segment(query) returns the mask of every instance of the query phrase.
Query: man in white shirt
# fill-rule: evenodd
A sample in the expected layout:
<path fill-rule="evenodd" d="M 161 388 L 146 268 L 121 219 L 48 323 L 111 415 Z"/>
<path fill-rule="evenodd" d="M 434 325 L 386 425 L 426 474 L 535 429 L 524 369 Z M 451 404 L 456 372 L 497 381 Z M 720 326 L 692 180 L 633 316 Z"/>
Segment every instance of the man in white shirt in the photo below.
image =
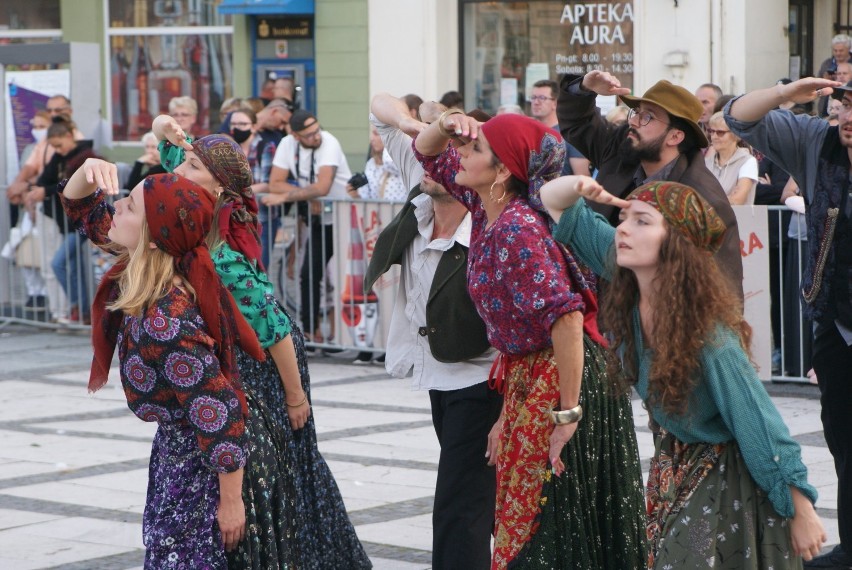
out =
<path fill-rule="evenodd" d="M 282 139 L 275 152 L 269 182 L 270 194 L 262 198 L 262 203 L 267 206 L 274 206 L 289 202 L 309 202 L 300 204 L 300 216 L 308 226 L 309 236 L 306 253 L 301 273 L 301 313 L 302 325 L 310 340 L 317 342 L 323 341 L 319 327 L 320 287 L 327 263 L 333 254 L 333 216 L 330 203 L 319 202 L 320 198 L 347 199 L 346 184 L 351 174 L 345 155 L 339 142 L 334 136 L 322 129 L 316 117 L 306 110 L 296 110 L 290 118 L 291 134 Z M 287 183 L 290 172 L 297 181 L 298 185 Z"/>
<path fill-rule="evenodd" d="M 490 541 L 494 520 L 496 476 L 487 456 L 495 457 L 493 430 L 500 414 L 502 396 L 488 387 L 488 371 L 493 358 L 483 324 L 466 290 L 467 251 L 470 238 L 470 213 L 439 184 L 427 176 L 413 154 L 409 133 L 416 133 L 427 125 L 412 118 L 404 101 L 382 93 L 373 99 L 371 120 L 400 171 L 405 186 L 412 189 L 405 206 L 381 234 L 376 243 L 365 280 L 365 291 L 395 263 L 402 267 L 387 343 L 386 370 L 395 377 L 404 377 L 413 369 L 412 390 L 429 390 L 433 422 L 441 448 L 433 512 L 433 568 L 490 569 Z"/>

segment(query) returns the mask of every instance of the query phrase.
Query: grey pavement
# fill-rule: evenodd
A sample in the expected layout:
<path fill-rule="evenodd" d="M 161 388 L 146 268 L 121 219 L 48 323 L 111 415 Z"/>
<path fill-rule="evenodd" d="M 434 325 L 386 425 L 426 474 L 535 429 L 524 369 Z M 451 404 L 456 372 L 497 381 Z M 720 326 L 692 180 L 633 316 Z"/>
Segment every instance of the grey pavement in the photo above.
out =
<path fill-rule="evenodd" d="M 0 570 L 57 569 L 67 570 L 138 569 L 142 567 L 141 518 L 145 500 L 148 458 L 155 425 L 138 421 L 127 408 L 116 374 L 97 395 L 88 395 L 85 388 L 91 356 L 89 337 L 83 333 L 62 334 L 16 325 L 0 328 L 0 541 Z M 347 360 L 313 356 L 310 361 L 315 415 L 321 451 L 333 471 L 358 534 L 377 569 L 423 569 L 431 567 L 431 513 L 439 449 L 431 423 L 428 394 L 409 391 L 409 381 L 389 378 L 379 365 L 354 365 Z M 804 385 L 767 385 L 774 400 L 802 448 L 810 479 L 820 492 L 818 506 L 832 544 L 837 543 L 836 482 L 832 460 L 823 440 L 816 388 Z M 653 446 L 641 402 L 633 400 L 641 457 L 646 471 Z"/>

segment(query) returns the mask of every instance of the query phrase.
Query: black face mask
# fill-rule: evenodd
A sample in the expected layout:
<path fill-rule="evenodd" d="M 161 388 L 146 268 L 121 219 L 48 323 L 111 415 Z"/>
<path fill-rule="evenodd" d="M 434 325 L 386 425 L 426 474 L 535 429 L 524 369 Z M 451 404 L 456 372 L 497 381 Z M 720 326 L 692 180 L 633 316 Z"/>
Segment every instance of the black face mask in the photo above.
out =
<path fill-rule="evenodd" d="M 235 141 L 239 144 L 244 142 L 251 136 L 252 132 L 250 129 L 246 130 L 239 129 L 233 128 L 231 131 L 231 135 Z"/>

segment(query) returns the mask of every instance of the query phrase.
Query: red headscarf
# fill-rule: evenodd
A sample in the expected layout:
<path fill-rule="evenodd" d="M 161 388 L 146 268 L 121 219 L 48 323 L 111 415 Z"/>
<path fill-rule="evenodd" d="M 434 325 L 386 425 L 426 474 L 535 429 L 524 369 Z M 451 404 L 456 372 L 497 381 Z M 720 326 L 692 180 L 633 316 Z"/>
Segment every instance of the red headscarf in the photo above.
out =
<path fill-rule="evenodd" d="M 238 344 L 255 359 L 264 360 L 264 353 L 254 332 L 242 317 L 231 295 L 223 285 L 217 274 L 204 239 L 212 225 L 215 198 L 200 186 L 176 174 L 162 174 L 146 177 L 143 188 L 144 207 L 151 240 L 158 248 L 174 257 L 177 270 L 196 292 L 196 302 L 210 334 L 216 342 L 217 355 L 224 375 L 236 381 L 238 375 L 233 355 L 233 345 Z M 100 282 L 92 307 L 94 356 L 89 381 L 89 390 L 94 392 L 106 384 L 119 329 L 124 315 L 119 311 L 108 311 L 105 307 L 119 296 L 119 277 L 125 268 L 126 264 L 115 264 Z"/>
<path fill-rule="evenodd" d="M 540 122 L 525 116 L 513 114 L 505 114 L 494 117 L 480 126 L 494 154 L 508 169 L 514 177 L 527 184 L 529 204 L 538 211 L 545 211 L 540 199 L 540 189 L 543 184 L 560 176 L 566 157 L 566 153 L 562 138 L 557 132 Z"/>

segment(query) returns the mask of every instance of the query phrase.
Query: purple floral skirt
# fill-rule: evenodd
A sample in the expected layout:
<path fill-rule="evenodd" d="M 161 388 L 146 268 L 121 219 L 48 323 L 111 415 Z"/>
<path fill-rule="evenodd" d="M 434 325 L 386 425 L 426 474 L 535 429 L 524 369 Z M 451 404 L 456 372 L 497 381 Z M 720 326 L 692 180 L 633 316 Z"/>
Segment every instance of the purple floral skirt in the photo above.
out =
<path fill-rule="evenodd" d="M 224 549 L 216 518 L 219 495 L 218 475 L 202 464 L 202 455 L 194 432 L 189 426 L 169 423 L 159 425 L 152 447 L 146 505 L 143 518 L 143 541 L 146 548 L 145 568 L 153 570 L 200 570 L 227 569 L 227 564 Z"/>

